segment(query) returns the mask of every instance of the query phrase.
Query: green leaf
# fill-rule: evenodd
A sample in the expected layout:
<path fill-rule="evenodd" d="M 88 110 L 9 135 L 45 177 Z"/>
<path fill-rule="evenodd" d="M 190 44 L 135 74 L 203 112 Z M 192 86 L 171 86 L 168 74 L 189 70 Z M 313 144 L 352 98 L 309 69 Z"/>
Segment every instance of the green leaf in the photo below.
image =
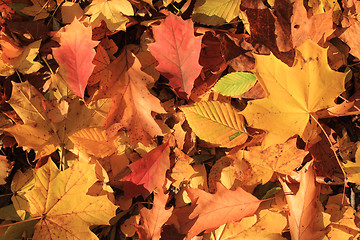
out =
<path fill-rule="evenodd" d="M 184 113 L 187 121 L 192 129 L 199 138 L 210 143 L 229 148 L 242 144 L 246 141 L 248 136 L 245 132 L 245 128 L 244 119 L 240 112 L 229 104 L 216 101 L 209 101 L 205 102 L 199 102 L 192 105 L 180 107 Z"/>
<path fill-rule="evenodd" d="M 256 76 L 254 74 L 246 72 L 234 72 L 229 74 L 228 74 L 223 77 L 217 82 L 213 88 L 213 90 L 225 96 L 229 96 L 234 97 L 242 94 L 246 92 L 252 87 L 254 86 L 257 80 Z"/>

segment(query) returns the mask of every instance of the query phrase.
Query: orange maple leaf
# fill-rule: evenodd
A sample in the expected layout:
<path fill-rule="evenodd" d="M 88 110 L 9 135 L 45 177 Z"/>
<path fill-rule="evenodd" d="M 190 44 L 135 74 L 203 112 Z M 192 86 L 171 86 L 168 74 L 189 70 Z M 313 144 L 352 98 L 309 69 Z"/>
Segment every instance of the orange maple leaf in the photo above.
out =
<path fill-rule="evenodd" d="M 240 187 L 233 191 L 226 189 L 221 183 L 217 183 L 217 191 L 214 195 L 199 189 L 191 188 L 186 190 L 191 200 L 192 204 L 196 204 L 193 212 L 188 216 L 191 220 L 187 223 L 192 225 L 187 233 L 187 238 L 190 239 L 205 230 L 212 230 L 223 224 L 235 221 L 240 221 L 242 218 L 253 215 L 256 211 L 261 201 L 251 194 L 247 192 Z"/>
<path fill-rule="evenodd" d="M 141 65 L 138 59 L 130 52 L 126 50 L 110 64 L 109 68 L 112 73 L 110 81 L 100 81 L 100 91 L 95 95 L 95 99 L 112 97 L 112 105 L 108 115 L 104 122 L 104 126 L 109 129 L 110 136 L 112 131 L 117 132 L 117 130 L 123 127 L 128 131 L 130 138 L 130 142 L 134 147 L 139 141 L 145 145 L 150 144 L 156 135 L 162 135 L 162 131 L 151 114 L 151 112 L 166 113 L 161 105 L 159 100 L 151 94 L 147 88 L 148 83 L 153 82 L 152 78 L 141 70 Z"/>
<path fill-rule="evenodd" d="M 139 235 L 139 239 L 148 240 L 155 240 L 160 239 L 161 233 L 161 228 L 169 218 L 172 214 L 173 208 L 167 209 L 165 208 L 167 202 L 168 196 L 161 191 L 159 193 L 155 194 L 154 199 L 153 205 L 152 209 L 142 208 L 140 211 L 141 220 L 141 224 L 136 227 Z"/>

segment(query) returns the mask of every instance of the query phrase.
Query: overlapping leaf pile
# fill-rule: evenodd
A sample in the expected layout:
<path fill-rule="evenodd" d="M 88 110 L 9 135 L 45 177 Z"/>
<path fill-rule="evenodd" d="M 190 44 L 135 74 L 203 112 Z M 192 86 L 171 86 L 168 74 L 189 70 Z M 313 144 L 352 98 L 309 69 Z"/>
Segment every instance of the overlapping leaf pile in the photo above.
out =
<path fill-rule="evenodd" d="M 205 0 L 148 0 L 138 1 L 116 0 L 62 1 L 5 0 L 1 5 L 0 56 L 1 96 L 1 125 L 2 153 L 0 167 L 1 199 L 0 203 L 1 239 L 202 239 L 206 240 L 249 239 L 358 239 L 360 235 L 358 187 L 360 183 L 359 115 L 360 11 L 360 1 L 279 0 L 271 1 L 229 0 L 225 1 Z"/>

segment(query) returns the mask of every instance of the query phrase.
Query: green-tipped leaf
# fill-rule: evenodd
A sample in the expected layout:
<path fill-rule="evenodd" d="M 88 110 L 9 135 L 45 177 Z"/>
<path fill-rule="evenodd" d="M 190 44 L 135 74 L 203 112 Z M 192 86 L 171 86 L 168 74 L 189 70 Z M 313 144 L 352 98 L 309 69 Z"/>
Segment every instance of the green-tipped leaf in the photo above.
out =
<path fill-rule="evenodd" d="M 223 77 L 217 82 L 213 88 L 213 90 L 225 96 L 230 96 L 232 97 L 240 95 L 246 92 L 252 87 L 253 87 L 257 80 L 255 75 L 251 73 L 243 72 L 234 72 L 229 74 L 228 74 Z"/>
<path fill-rule="evenodd" d="M 210 143 L 229 148 L 242 144 L 246 141 L 248 136 L 245 132 L 244 119 L 234 107 L 227 103 L 223 103 L 216 101 L 209 101 L 207 102 L 199 102 L 192 105 L 181 107 L 190 126 L 198 137 Z"/>

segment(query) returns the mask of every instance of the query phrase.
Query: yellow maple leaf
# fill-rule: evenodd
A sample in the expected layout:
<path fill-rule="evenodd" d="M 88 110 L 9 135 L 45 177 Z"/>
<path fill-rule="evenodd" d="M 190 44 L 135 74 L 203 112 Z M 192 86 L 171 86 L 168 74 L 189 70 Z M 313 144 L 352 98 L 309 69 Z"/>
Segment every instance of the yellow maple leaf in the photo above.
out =
<path fill-rule="evenodd" d="M 290 67 L 278 59 L 272 53 L 268 56 L 262 55 L 255 55 L 256 62 L 254 71 L 261 85 L 267 94 L 267 98 L 251 101 L 242 113 L 251 126 L 269 131 L 264 140 L 264 147 L 284 142 L 289 138 L 297 134 L 302 136 L 309 121 L 310 115 L 314 116 L 316 111 L 326 108 L 331 107 L 335 105 L 334 100 L 345 90 L 344 85 L 346 74 L 334 71 L 329 66 L 327 60 L 327 49 L 322 48 L 312 41 L 308 39 L 304 44 L 297 48 L 293 67 Z"/>
<path fill-rule="evenodd" d="M 31 217 L 41 217 L 35 228 L 33 239 L 82 239 L 93 240 L 98 239 L 95 234 L 90 231 L 89 226 L 94 225 L 104 225 L 109 224 L 109 220 L 115 216 L 116 206 L 108 199 L 106 195 L 98 196 L 93 196 L 87 195 L 88 190 L 94 183 L 98 181 L 95 171 L 95 164 L 76 162 L 69 168 L 61 172 L 50 159 L 45 165 L 35 171 L 35 187 L 25 195 L 29 202 Z"/>
<path fill-rule="evenodd" d="M 25 194 L 33 188 L 34 184 L 33 169 L 29 169 L 24 172 L 24 173 L 20 170 L 18 170 L 15 174 L 11 183 L 11 190 L 14 194 L 11 198 L 15 209 L 20 218 L 24 220 L 26 216 L 26 212 L 30 211 L 29 210 L 29 205 L 27 199 L 25 198 Z"/>
<path fill-rule="evenodd" d="M 53 115 L 56 110 L 61 111 L 60 109 L 52 107 L 49 109 L 44 108 L 44 103 L 47 103 L 46 99 L 28 82 L 21 83 L 13 83 L 13 91 L 9 103 L 24 122 L 24 124 L 17 124 L 3 130 L 12 134 L 15 138 L 19 145 L 29 149 L 34 149 L 38 158 L 48 155 L 55 151 L 60 146 L 64 146 L 67 150 L 72 150 L 76 149 L 76 154 L 78 150 L 75 143 L 68 138 L 71 134 L 83 128 L 89 128 L 100 127 L 107 114 L 111 102 L 106 99 L 100 100 L 89 104 L 85 107 L 77 98 L 69 101 L 69 108 L 63 121 L 57 122 L 53 122 L 49 114 Z"/>
<path fill-rule="evenodd" d="M 18 56 L 17 57 L 12 59 L 11 58 L 9 62 L 6 62 L 1 59 L 0 60 L 0 76 L 9 76 L 13 74 L 14 74 L 15 70 L 16 70 L 24 74 L 28 74 L 33 73 L 39 70 L 42 66 L 42 64 L 33 60 L 37 55 L 39 53 L 39 49 L 41 44 L 41 39 L 30 44 L 24 48 L 22 49 L 22 53 Z"/>
<path fill-rule="evenodd" d="M 101 23 L 101 21 L 105 21 L 108 29 L 111 31 L 121 30 L 126 31 L 126 24 L 129 20 L 125 15 L 131 16 L 135 14 L 134 13 L 132 6 L 129 1 L 125 0 L 94 0 L 85 10 L 85 14 L 91 15 L 90 23 L 95 27 Z"/>

